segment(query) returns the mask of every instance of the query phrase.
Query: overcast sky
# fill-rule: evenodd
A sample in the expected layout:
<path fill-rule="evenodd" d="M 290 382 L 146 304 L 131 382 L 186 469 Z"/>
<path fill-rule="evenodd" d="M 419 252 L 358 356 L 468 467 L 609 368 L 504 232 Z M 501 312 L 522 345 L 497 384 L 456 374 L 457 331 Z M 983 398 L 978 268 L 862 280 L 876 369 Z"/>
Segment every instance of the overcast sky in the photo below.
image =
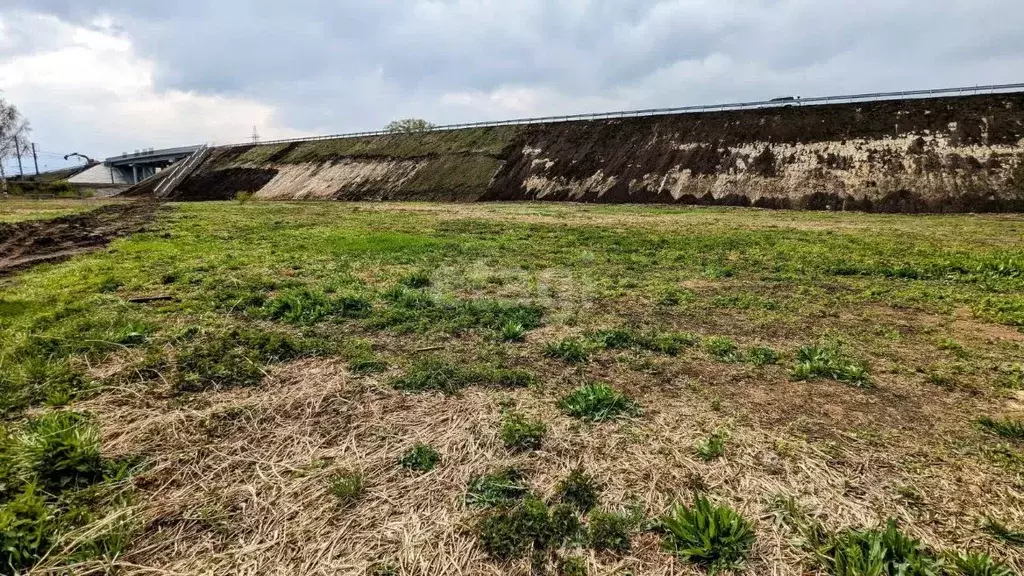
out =
<path fill-rule="evenodd" d="M 791 95 L 808 96 L 1024 81 L 1024 3 L 1020 0 L 405 0 L 166 0 L 0 0 L 0 95 L 20 108 L 31 122 L 42 168 L 63 165 L 58 156 L 76 151 L 100 158 L 139 148 L 248 140 L 254 125 L 266 139 L 379 128 L 396 117 L 421 117 L 439 123 L 607 110 L 723 102 Z"/>

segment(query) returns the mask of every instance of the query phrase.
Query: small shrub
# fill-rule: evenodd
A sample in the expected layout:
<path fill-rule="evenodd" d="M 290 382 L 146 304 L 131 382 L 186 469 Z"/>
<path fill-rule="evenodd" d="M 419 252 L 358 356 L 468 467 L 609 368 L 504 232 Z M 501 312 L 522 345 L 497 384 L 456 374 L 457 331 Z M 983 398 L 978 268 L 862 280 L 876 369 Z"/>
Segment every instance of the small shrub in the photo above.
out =
<path fill-rule="evenodd" d="M 847 358 L 835 347 L 806 346 L 799 349 L 797 353 L 797 362 L 792 373 L 792 379 L 797 380 L 808 380 L 816 378 L 825 378 L 847 383 L 860 387 L 872 387 L 865 364 Z"/>
<path fill-rule="evenodd" d="M 235 193 L 234 199 L 240 204 L 244 204 L 251 200 L 253 196 L 253 192 L 240 191 Z"/>
<path fill-rule="evenodd" d="M 977 420 L 978 425 L 991 432 L 1008 439 L 1024 439 L 1024 421 L 1011 420 L 1007 419 L 1003 420 L 998 420 L 988 417 L 982 417 Z"/>
<path fill-rule="evenodd" d="M 195 392 L 216 389 L 257 386 L 265 375 L 264 368 L 272 364 L 288 361 L 307 356 L 319 355 L 331 351 L 316 340 L 296 339 L 284 334 L 247 329 L 233 329 L 222 332 L 198 336 L 179 353 L 175 363 L 175 387 L 178 392 Z"/>
<path fill-rule="evenodd" d="M 867 530 L 848 530 L 828 538 L 815 552 L 819 562 L 826 571 L 837 576 L 859 576 L 863 574 L 899 574 L 909 576 L 930 576 L 939 573 L 939 562 L 921 542 L 903 534 L 893 520 L 888 520 L 885 529 Z"/>
<path fill-rule="evenodd" d="M 747 360 L 751 363 L 758 366 L 773 365 L 779 361 L 780 357 L 778 353 L 770 347 L 759 346 L 750 349 L 747 353 Z"/>
<path fill-rule="evenodd" d="M 263 314 L 271 320 L 277 320 L 291 324 L 302 325 L 315 324 L 331 315 L 331 303 L 323 292 L 316 292 L 303 287 L 289 290 L 275 296 L 263 303 Z"/>
<path fill-rule="evenodd" d="M 526 521 L 522 512 L 517 509 L 511 510 L 500 510 L 494 511 L 482 518 L 477 526 L 478 537 L 482 547 L 491 557 L 502 560 L 508 560 L 525 554 L 531 549 L 533 542 L 531 535 L 527 534 L 524 528 Z"/>
<path fill-rule="evenodd" d="M 525 327 L 520 323 L 512 321 L 508 321 L 501 326 L 500 335 L 503 340 L 509 342 L 520 342 L 524 340 L 526 332 Z"/>
<path fill-rule="evenodd" d="M 948 572 L 951 576 L 1015 576 L 1014 572 L 1007 566 L 992 559 L 990 555 L 986 553 L 961 552 L 948 555 L 952 570 Z"/>
<path fill-rule="evenodd" d="M 398 284 L 411 289 L 421 289 L 433 285 L 429 275 L 426 271 L 417 271 L 406 276 L 399 280 Z"/>
<path fill-rule="evenodd" d="M 35 476 L 47 491 L 58 494 L 65 490 L 81 488 L 103 480 L 104 465 L 100 452 L 100 436 L 97 427 L 83 415 L 72 412 L 50 412 L 29 422 L 26 431 L 18 440 L 16 447 L 17 460 L 20 467 Z"/>
<path fill-rule="evenodd" d="M 559 501 L 573 506 L 584 513 L 588 512 L 598 504 L 599 499 L 600 487 L 594 477 L 590 475 L 582 468 L 576 468 L 564 479 L 560 481 L 556 487 L 555 494 Z"/>
<path fill-rule="evenodd" d="M 555 343 L 549 343 L 545 345 L 544 354 L 549 357 L 561 359 L 567 362 L 574 363 L 582 363 L 588 361 L 591 355 L 593 349 L 592 345 L 582 338 L 568 338 Z"/>
<path fill-rule="evenodd" d="M 685 561 L 693 563 L 706 569 L 712 574 L 722 571 L 741 568 L 755 540 L 753 525 L 727 505 L 713 505 L 705 496 L 697 496 L 692 507 L 677 505 L 660 521 L 664 532 L 663 547 Z"/>
<path fill-rule="evenodd" d="M 635 415 L 640 413 L 639 406 L 631 399 L 624 394 L 605 384 L 596 383 L 585 385 L 559 400 L 558 406 L 562 411 L 571 416 L 594 422 L 607 421 L 623 415 Z"/>
<path fill-rule="evenodd" d="M 423 472 L 431 471 L 441 459 L 441 454 L 428 445 L 420 443 L 414 446 L 399 459 L 399 464 L 403 467 L 407 469 Z"/>
<path fill-rule="evenodd" d="M 596 347 L 611 349 L 622 349 L 635 348 L 648 350 L 669 355 L 677 355 L 684 349 L 692 346 L 698 342 L 697 336 L 688 332 L 654 332 L 640 333 L 634 330 L 625 328 L 614 328 L 597 331 L 589 337 Z"/>
<path fill-rule="evenodd" d="M 353 295 L 341 295 L 331 297 L 330 302 L 332 316 L 343 318 L 366 318 L 372 311 L 372 303 L 367 299 L 361 296 Z"/>
<path fill-rule="evenodd" d="M 632 529 L 632 520 L 626 515 L 595 510 L 589 515 L 588 536 L 590 545 L 596 550 L 603 551 L 624 552 L 629 550 L 631 545 L 630 536 Z"/>
<path fill-rule="evenodd" d="M 629 348 L 637 344 L 639 337 L 633 330 L 622 328 L 615 328 L 601 330 L 593 334 L 591 338 L 595 343 L 601 347 L 609 349 L 624 349 Z"/>
<path fill-rule="evenodd" d="M 330 484 L 329 489 L 331 494 L 337 498 L 341 506 L 347 506 L 355 502 L 364 493 L 364 486 L 362 474 L 356 473 L 344 473 L 335 475 L 330 480 Z"/>
<path fill-rule="evenodd" d="M 738 346 L 733 340 L 727 337 L 717 336 L 705 339 L 704 344 L 706 350 L 715 357 L 726 362 L 733 362 L 738 360 Z"/>
<path fill-rule="evenodd" d="M 448 394 L 454 394 L 466 387 L 476 385 L 512 388 L 526 387 L 537 381 L 534 375 L 526 371 L 485 366 L 464 367 L 453 363 L 440 357 L 429 357 L 419 361 L 404 375 L 394 379 L 391 383 L 394 388 L 408 392 L 439 391 Z"/>
<path fill-rule="evenodd" d="M 565 504 L 558 504 L 550 507 L 551 542 L 555 547 L 567 542 L 575 542 L 580 538 L 582 531 L 582 525 L 576 511 L 572 506 Z"/>
<path fill-rule="evenodd" d="M 694 448 L 697 454 L 703 461 L 708 462 L 720 457 L 724 454 L 725 441 L 727 437 L 726 433 L 716 431 L 707 438 L 698 442 Z"/>
<path fill-rule="evenodd" d="M 527 451 L 540 449 L 543 438 L 547 431 L 547 427 L 542 421 L 530 419 L 520 413 L 510 413 L 505 416 L 501 427 L 500 436 L 506 448 L 515 451 Z"/>
<path fill-rule="evenodd" d="M 368 300 L 354 296 L 330 297 L 321 292 L 303 288 L 299 288 L 286 291 L 263 303 L 263 313 L 271 319 L 297 325 L 311 325 L 329 317 L 354 318 L 364 317 L 370 312 L 372 305 Z"/>
<path fill-rule="evenodd" d="M 547 507 L 542 501 L 531 497 L 510 508 L 500 508 L 489 513 L 479 522 L 477 529 L 480 542 L 484 550 L 494 558 L 505 560 L 523 556 L 533 548 L 542 549 L 547 547 L 552 537 L 551 521 Z"/>
<path fill-rule="evenodd" d="M 21 573 L 35 565 L 47 551 L 56 532 L 56 524 L 54 512 L 47 507 L 42 497 L 36 495 L 33 486 L 28 486 L 24 491 L 11 501 L 0 507 L 0 563 L 5 573 Z"/>
<path fill-rule="evenodd" d="M 436 126 L 432 123 L 426 120 L 418 118 L 406 118 L 389 122 L 384 129 L 387 132 L 398 134 L 412 134 L 432 131 Z"/>
<path fill-rule="evenodd" d="M 559 565 L 558 572 L 559 576 L 588 576 L 588 568 L 585 559 L 573 556 L 562 559 Z"/>
<path fill-rule="evenodd" d="M 518 468 L 504 468 L 493 473 L 476 477 L 470 480 L 467 492 L 467 502 L 470 506 L 485 507 L 514 504 L 523 498 L 528 492 L 525 474 Z"/>

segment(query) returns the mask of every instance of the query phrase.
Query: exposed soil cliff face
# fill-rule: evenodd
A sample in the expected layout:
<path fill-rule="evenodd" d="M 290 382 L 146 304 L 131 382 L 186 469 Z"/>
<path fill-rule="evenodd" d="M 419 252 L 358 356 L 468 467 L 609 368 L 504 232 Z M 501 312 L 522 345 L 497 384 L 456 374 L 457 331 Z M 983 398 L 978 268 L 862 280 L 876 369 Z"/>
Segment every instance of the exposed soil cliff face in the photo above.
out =
<path fill-rule="evenodd" d="M 1024 211 L 1024 94 L 1011 94 L 738 111 L 478 129 L 220 149 L 181 187 L 179 199 L 229 198 L 239 191 L 254 191 L 259 198 L 288 198 L 478 200 L 566 200 L 592 202 L 650 202 L 758 206 L 762 207 L 903 212 Z"/>

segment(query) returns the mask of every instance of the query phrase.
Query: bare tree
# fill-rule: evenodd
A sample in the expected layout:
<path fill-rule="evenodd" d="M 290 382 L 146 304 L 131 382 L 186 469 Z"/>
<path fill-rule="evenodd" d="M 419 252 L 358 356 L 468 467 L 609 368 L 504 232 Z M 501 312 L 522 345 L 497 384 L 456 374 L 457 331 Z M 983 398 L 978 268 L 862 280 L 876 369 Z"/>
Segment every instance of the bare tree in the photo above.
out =
<path fill-rule="evenodd" d="M 21 115 L 17 108 L 0 97 L 0 194 L 7 194 L 8 188 L 4 166 L 7 160 L 25 153 L 29 146 L 27 138 L 30 130 L 28 122 Z"/>
<path fill-rule="evenodd" d="M 388 124 L 384 130 L 395 133 L 413 133 L 429 131 L 433 129 L 435 125 L 423 119 L 410 118 L 408 119 L 397 120 Z"/>

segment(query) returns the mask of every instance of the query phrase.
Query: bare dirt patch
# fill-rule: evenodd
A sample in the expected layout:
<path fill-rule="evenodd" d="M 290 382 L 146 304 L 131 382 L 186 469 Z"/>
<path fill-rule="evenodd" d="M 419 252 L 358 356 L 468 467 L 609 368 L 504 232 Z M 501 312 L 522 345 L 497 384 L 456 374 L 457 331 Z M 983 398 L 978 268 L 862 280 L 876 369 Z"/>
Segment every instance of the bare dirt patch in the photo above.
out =
<path fill-rule="evenodd" d="M 959 335 L 996 342 L 1001 341 L 1019 342 L 1024 341 L 1024 333 L 1013 327 L 983 322 L 976 319 L 969 309 L 961 308 L 956 311 L 955 321 L 953 325 L 954 332 Z"/>
<path fill-rule="evenodd" d="M 136 232 L 152 220 L 159 205 L 155 203 L 141 202 L 106 206 L 86 213 L 60 217 L 44 221 L 32 221 L 13 224 L 0 224 L 0 275 L 6 274 L 38 264 L 60 260 L 101 248 L 115 238 Z"/>

